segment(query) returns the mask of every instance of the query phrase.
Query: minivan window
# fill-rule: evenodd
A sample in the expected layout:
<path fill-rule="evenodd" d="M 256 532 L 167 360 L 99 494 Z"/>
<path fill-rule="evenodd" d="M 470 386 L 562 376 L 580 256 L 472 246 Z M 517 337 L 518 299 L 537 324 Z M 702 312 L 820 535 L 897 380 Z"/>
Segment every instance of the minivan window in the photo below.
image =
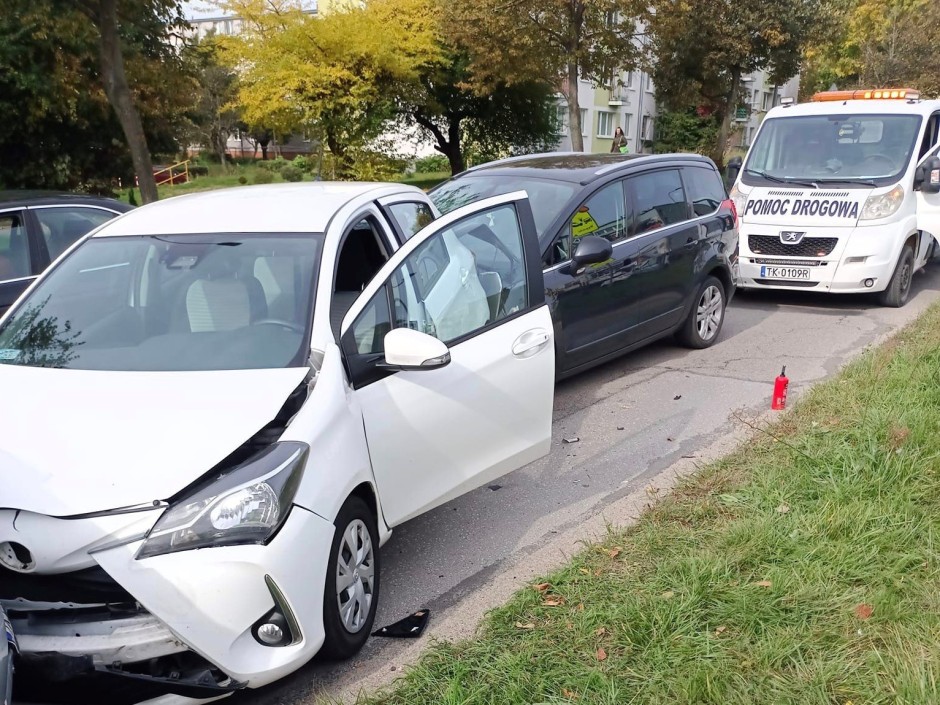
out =
<path fill-rule="evenodd" d="M 97 208 L 74 206 L 40 207 L 32 210 L 39 222 L 48 251 L 50 260 L 54 260 L 77 240 L 98 226 L 114 218 L 117 214 L 111 211 Z"/>
<path fill-rule="evenodd" d="M 20 213 L 1 213 L 0 218 L 0 281 L 22 278 L 30 275 L 30 267 L 29 250 L 26 230 Z"/>
<path fill-rule="evenodd" d="M 88 239 L 52 269 L 0 328 L 0 364 L 94 370 L 143 371 L 229 370 L 289 367 L 304 364 L 322 236 L 287 234 L 224 234 L 106 237 Z"/>
<path fill-rule="evenodd" d="M 636 218 L 636 235 L 681 222 L 689 218 L 688 206 L 678 170 L 669 169 L 649 172 L 630 178 L 627 182 L 633 193 L 637 213 Z"/>
<path fill-rule="evenodd" d="M 690 167 L 683 167 L 682 174 L 694 216 L 698 217 L 708 215 L 717 211 L 726 196 L 725 189 L 720 177 L 714 170 L 702 167 Z"/>
<path fill-rule="evenodd" d="M 829 179 L 851 187 L 853 180 L 870 187 L 872 179 L 879 185 L 886 185 L 897 180 L 906 169 L 916 143 L 922 119 L 919 115 L 877 114 L 835 114 L 831 115 L 809 115 L 773 118 L 765 121 L 747 157 L 742 176 L 749 183 L 760 184 L 791 180 L 824 183 Z"/>

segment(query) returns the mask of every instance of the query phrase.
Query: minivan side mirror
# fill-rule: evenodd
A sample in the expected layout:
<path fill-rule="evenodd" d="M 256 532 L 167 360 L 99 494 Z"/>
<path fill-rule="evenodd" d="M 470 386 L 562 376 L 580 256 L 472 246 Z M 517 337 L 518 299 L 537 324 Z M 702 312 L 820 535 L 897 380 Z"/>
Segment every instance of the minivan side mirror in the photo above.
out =
<path fill-rule="evenodd" d="M 383 368 L 396 370 L 429 370 L 441 368 L 450 363 L 451 355 L 446 345 L 435 337 L 409 328 L 397 328 L 386 334 L 384 339 L 385 357 L 384 363 L 379 363 Z"/>
<path fill-rule="evenodd" d="M 743 162 L 742 158 L 740 156 L 736 156 L 728 161 L 726 168 L 726 183 L 729 185 L 733 184 L 736 180 L 742 166 Z"/>
<path fill-rule="evenodd" d="M 582 238 L 579 243 L 572 258 L 575 267 L 579 268 L 589 264 L 594 264 L 604 262 L 612 257 L 612 246 L 609 241 L 601 237 L 588 235 Z"/>
<path fill-rule="evenodd" d="M 932 156 L 924 160 L 917 170 L 915 176 L 914 188 L 919 189 L 926 193 L 940 193 L 940 157 Z"/>

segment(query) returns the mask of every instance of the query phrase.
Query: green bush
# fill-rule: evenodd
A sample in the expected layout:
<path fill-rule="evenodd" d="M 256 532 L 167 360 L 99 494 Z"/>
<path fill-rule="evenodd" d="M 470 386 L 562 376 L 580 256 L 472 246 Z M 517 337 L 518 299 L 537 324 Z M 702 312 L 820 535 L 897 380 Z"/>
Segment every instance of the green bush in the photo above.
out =
<path fill-rule="evenodd" d="M 289 182 L 298 182 L 303 180 L 303 171 L 293 165 L 289 164 L 282 168 L 280 172 L 283 179 Z"/>
<path fill-rule="evenodd" d="M 289 162 L 281 157 L 270 160 L 262 160 L 258 162 L 257 166 L 263 169 L 274 172 L 279 173 L 283 168 L 289 164 Z"/>
<path fill-rule="evenodd" d="M 262 169 L 257 169 L 254 175 L 253 182 L 256 184 L 271 184 L 274 180 L 274 174 L 270 170 Z"/>
<path fill-rule="evenodd" d="M 316 164 L 315 160 L 309 157 L 302 155 L 297 155 L 290 164 L 294 167 L 298 169 L 302 172 L 307 173 L 312 173 L 315 168 Z"/>
<path fill-rule="evenodd" d="M 432 173 L 450 171 L 450 165 L 447 157 L 442 154 L 435 154 L 417 159 L 415 163 L 415 172 L 420 173 Z"/>
<path fill-rule="evenodd" d="M 247 184 L 248 180 L 246 176 L 244 175 L 240 175 L 238 179 L 239 184 L 243 185 Z"/>
<path fill-rule="evenodd" d="M 206 165 L 198 164 L 194 164 L 189 166 L 189 173 L 191 177 L 205 176 L 209 176 L 209 167 Z"/>

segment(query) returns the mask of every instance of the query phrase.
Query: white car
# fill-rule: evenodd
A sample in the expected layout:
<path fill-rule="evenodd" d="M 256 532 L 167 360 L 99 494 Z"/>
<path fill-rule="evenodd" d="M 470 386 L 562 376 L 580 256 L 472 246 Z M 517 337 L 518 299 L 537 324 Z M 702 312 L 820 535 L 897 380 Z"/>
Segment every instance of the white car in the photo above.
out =
<path fill-rule="evenodd" d="M 494 197 L 439 217 L 422 191 L 397 184 L 306 184 L 240 188 L 178 197 L 131 211 L 98 228 L 64 253 L 0 321 L 0 608 L 8 613 L 20 652 L 14 685 L 32 697 L 51 679 L 103 680 L 106 687 L 140 686 L 150 698 L 170 694 L 204 698 L 267 684 L 297 669 L 321 650 L 333 658 L 353 655 L 370 635 L 379 595 L 380 549 L 393 527 L 549 452 L 554 374 L 553 326 L 546 304 L 534 221 L 524 192 Z M 492 252 L 494 245 L 515 263 L 508 277 L 488 270 L 474 248 Z M 396 230 L 418 231 L 396 247 Z"/>

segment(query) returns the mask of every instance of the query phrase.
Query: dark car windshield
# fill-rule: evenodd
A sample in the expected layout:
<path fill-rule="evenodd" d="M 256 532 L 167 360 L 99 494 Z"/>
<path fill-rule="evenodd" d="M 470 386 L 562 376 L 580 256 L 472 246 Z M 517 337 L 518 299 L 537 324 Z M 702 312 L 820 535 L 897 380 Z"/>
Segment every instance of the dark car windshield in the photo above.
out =
<path fill-rule="evenodd" d="M 764 123 L 749 153 L 742 178 L 750 184 L 777 183 L 781 181 L 836 182 L 847 185 L 857 182 L 861 185 L 886 185 L 897 180 L 909 164 L 921 122 L 920 116 L 891 114 L 836 114 L 771 118 Z"/>
<path fill-rule="evenodd" d="M 305 234 L 202 234 L 188 235 L 91 238 L 69 255 L 23 300 L 0 328 L 0 364 L 78 369 L 140 371 L 227 370 L 289 367 L 304 364 L 322 236 Z"/>
<path fill-rule="evenodd" d="M 469 175 L 446 182 L 428 194 L 442 214 L 460 207 L 488 197 L 519 191 L 527 191 L 536 225 L 540 237 L 551 223 L 568 204 L 569 200 L 581 189 L 581 185 L 570 182 L 502 175 L 488 175 L 484 172 L 479 174 Z"/>

